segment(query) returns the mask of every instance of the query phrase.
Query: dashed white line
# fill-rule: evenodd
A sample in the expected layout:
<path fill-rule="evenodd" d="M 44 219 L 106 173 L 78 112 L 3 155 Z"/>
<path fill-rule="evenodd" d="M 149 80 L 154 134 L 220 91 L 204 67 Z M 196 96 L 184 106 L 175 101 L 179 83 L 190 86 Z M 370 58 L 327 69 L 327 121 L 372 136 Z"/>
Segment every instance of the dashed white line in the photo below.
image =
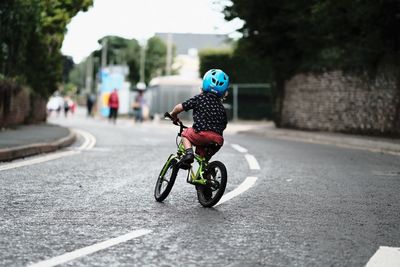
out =
<path fill-rule="evenodd" d="M 214 206 L 214 207 L 219 205 L 241 194 L 246 191 L 254 185 L 257 179 L 257 177 L 247 177 L 239 186 L 230 192 L 223 195 L 219 202 L 215 205 Z M 248 163 L 251 170 L 259 170 L 260 168 L 258 162 L 254 156 L 249 154 L 245 154 L 245 157 Z M 231 144 L 231 147 L 241 153 L 247 153 L 247 149 L 237 144 Z"/>
<path fill-rule="evenodd" d="M 237 144 L 231 144 L 231 147 L 241 153 L 247 153 L 248 150 L 245 148 Z"/>
<path fill-rule="evenodd" d="M 152 230 L 143 229 L 133 231 L 124 235 L 114 238 L 95 244 L 61 255 L 53 258 L 36 263 L 28 266 L 29 267 L 50 267 L 65 263 L 80 257 L 91 254 L 98 251 L 103 250 L 110 247 L 130 240 L 150 233 Z"/>
<path fill-rule="evenodd" d="M 260 167 L 258 162 L 254 156 L 250 154 L 246 154 L 245 157 L 249 165 L 249 168 L 252 170 L 260 170 Z"/>
<path fill-rule="evenodd" d="M 366 267 L 396 267 L 400 266 L 400 248 L 392 247 L 381 246 L 377 251 L 371 258 L 366 265 Z"/>
<path fill-rule="evenodd" d="M 214 207 L 219 205 L 229 200 L 246 191 L 254 185 L 257 179 L 257 177 L 247 177 L 238 187 L 228 193 L 224 195 L 221 199 Z"/>

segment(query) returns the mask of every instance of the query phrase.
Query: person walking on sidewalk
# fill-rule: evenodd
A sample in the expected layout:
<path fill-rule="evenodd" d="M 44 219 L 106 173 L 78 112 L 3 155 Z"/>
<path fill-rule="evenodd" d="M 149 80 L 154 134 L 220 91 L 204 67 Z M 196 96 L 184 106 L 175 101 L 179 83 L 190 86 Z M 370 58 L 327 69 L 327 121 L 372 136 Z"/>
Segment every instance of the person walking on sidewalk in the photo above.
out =
<path fill-rule="evenodd" d="M 92 117 L 93 115 L 93 111 L 92 113 L 93 107 L 94 105 L 96 100 L 94 95 L 91 93 L 87 95 L 86 103 L 87 107 L 87 115 L 88 117 Z"/>
<path fill-rule="evenodd" d="M 69 97 L 64 97 L 63 107 L 64 109 L 64 116 L 67 117 L 68 113 L 70 110 L 70 101 Z"/>
<path fill-rule="evenodd" d="M 108 103 L 109 108 L 110 108 L 109 119 L 111 122 L 112 120 L 115 125 L 117 119 L 118 113 L 119 103 L 119 99 L 117 91 L 116 87 L 110 95 Z"/>
<path fill-rule="evenodd" d="M 139 90 L 137 96 L 136 94 L 135 100 L 133 104 L 133 108 L 135 117 L 135 122 L 143 122 L 144 118 L 143 110 L 145 105 L 145 101 L 144 96 L 143 97 L 144 92 L 143 90 Z"/>

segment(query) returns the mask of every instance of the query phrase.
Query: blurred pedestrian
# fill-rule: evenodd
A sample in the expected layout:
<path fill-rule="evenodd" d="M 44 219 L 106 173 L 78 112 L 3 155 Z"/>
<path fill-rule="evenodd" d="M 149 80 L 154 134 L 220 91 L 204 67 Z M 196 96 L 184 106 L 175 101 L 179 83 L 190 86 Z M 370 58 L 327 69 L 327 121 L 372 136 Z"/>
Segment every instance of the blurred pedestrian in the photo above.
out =
<path fill-rule="evenodd" d="M 54 96 L 51 96 L 47 104 L 47 112 L 50 117 L 53 111 L 56 112 L 57 116 L 58 116 L 60 112 L 64 102 L 62 98 L 56 94 L 52 95 Z"/>
<path fill-rule="evenodd" d="M 119 99 L 117 91 L 117 89 L 115 88 L 109 97 L 108 105 L 110 109 L 109 118 L 109 120 L 114 122 L 115 125 L 117 119 L 118 113 L 119 103 Z"/>
<path fill-rule="evenodd" d="M 145 100 L 143 94 L 144 94 L 143 90 L 139 90 L 138 93 L 135 98 L 133 105 L 134 114 L 135 118 L 135 122 L 143 122 L 144 116 L 143 111 L 145 104 Z"/>
<path fill-rule="evenodd" d="M 95 96 L 92 94 L 88 94 L 87 97 L 86 106 L 87 104 L 87 116 L 90 117 L 92 116 L 92 111 L 95 101 Z"/>
<path fill-rule="evenodd" d="M 64 115 L 66 118 L 70 109 L 70 102 L 68 97 L 66 97 L 65 96 L 63 105 L 64 109 Z"/>
<path fill-rule="evenodd" d="M 69 101 L 69 105 L 70 111 L 72 115 L 75 113 L 77 105 L 75 101 L 74 100 L 70 98 Z"/>

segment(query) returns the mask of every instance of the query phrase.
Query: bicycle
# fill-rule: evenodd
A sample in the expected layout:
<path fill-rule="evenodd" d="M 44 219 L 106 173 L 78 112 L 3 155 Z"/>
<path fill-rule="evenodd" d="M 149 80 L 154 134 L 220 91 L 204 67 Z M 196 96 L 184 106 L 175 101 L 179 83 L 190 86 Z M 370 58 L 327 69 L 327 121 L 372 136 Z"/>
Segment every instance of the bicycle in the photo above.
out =
<path fill-rule="evenodd" d="M 182 134 L 183 130 L 187 128 L 181 121 L 174 121 L 171 115 L 167 111 L 163 116 L 171 120 L 172 120 L 174 124 L 180 127 L 179 131 L 176 138 L 176 144 L 178 149 L 176 154 L 171 154 L 162 168 L 156 182 L 154 194 L 156 201 L 161 202 L 168 196 L 175 182 L 177 175 L 180 170 L 186 170 L 188 171 L 186 182 L 195 186 L 199 203 L 205 207 L 211 207 L 218 203 L 224 193 L 227 182 L 227 171 L 225 166 L 222 162 L 218 161 L 209 162 L 211 155 L 202 156 L 195 154 L 194 158 L 198 165 L 198 168 L 195 172 L 192 165 L 178 163 L 185 153 L 185 149 L 181 140 L 178 142 L 179 138 Z M 211 144 L 203 148 L 207 151 L 211 151 L 211 149 L 219 149 L 218 144 Z"/>

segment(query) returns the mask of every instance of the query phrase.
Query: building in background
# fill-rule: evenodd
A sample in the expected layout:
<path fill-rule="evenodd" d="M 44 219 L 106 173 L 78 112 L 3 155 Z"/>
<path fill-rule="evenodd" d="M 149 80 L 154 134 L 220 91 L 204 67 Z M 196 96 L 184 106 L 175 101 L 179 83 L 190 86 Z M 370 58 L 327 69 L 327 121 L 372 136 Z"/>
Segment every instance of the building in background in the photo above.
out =
<path fill-rule="evenodd" d="M 198 51 L 209 48 L 217 49 L 222 48 L 229 48 L 230 46 L 229 39 L 228 35 L 222 34 L 203 34 L 181 33 L 158 33 L 154 34 L 161 39 L 169 45 L 169 44 L 174 46 L 176 50 L 176 57 L 171 65 L 172 69 L 177 70 L 179 75 L 190 78 L 199 78 L 199 64 Z"/>
<path fill-rule="evenodd" d="M 188 55 L 190 50 L 197 49 L 195 50 L 200 50 L 208 48 L 220 48 L 229 47 L 229 39 L 228 35 L 222 34 L 203 34 L 181 33 L 171 33 L 172 37 L 172 43 L 176 46 L 176 55 Z M 168 41 L 168 33 L 157 33 L 154 35 L 166 42 Z"/>
<path fill-rule="evenodd" d="M 149 103 L 151 116 L 158 117 L 162 116 L 166 111 L 170 111 L 175 105 L 195 95 L 200 93 L 202 80 L 199 73 L 199 62 L 198 51 L 203 49 L 212 48 L 216 49 L 229 47 L 227 35 L 211 34 L 174 33 L 156 33 L 155 35 L 167 43 L 169 54 L 172 50 L 171 47 L 175 46 L 176 57 L 170 61 L 171 67 L 167 64 L 166 68 L 170 68 L 177 71 L 178 75 L 169 75 L 161 77 L 157 77 L 152 80 L 147 88 L 145 95 L 146 101 Z M 191 119 L 191 112 L 184 112 L 179 116 L 184 119 Z"/>
<path fill-rule="evenodd" d="M 150 111 L 151 115 L 157 117 L 161 117 L 166 111 L 171 111 L 173 107 L 177 104 L 186 100 L 195 95 L 200 93 L 200 89 L 202 81 L 200 78 L 192 78 L 186 77 L 179 75 L 175 75 L 169 76 L 158 77 L 152 80 L 146 92 L 146 100 L 150 105 Z M 191 113 L 183 112 L 180 116 L 180 118 L 185 119 L 191 119 Z"/>

